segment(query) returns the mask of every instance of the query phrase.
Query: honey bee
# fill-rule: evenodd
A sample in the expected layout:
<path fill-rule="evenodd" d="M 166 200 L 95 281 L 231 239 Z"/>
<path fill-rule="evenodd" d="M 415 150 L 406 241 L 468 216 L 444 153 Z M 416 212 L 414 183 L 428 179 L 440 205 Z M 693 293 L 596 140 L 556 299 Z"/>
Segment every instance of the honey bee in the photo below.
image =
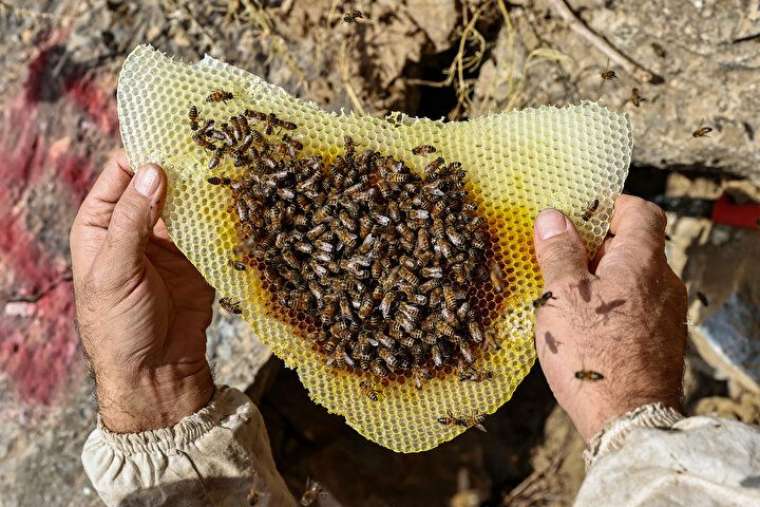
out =
<path fill-rule="evenodd" d="M 485 414 L 479 414 L 475 413 L 462 419 L 465 424 L 457 423 L 467 427 L 474 427 L 479 430 L 483 432 L 487 431 L 483 424 L 485 418 Z"/>
<path fill-rule="evenodd" d="M 422 209 L 413 209 L 408 212 L 409 219 L 410 218 L 413 220 L 426 220 L 430 217 L 430 213 L 426 210 Z"/>
<path fill-rule="evenodd" d="M 584 381 L 590 381 L 594 382 L 596 381 L 603 380 L 604 376 L 600 373 L 595 371 L 589 370 L 579 370 L 574 373 L 575 378 Z"/>
<path fill-rule="evenodd" d="M 474 363 L 474 358 L 470 344 L 460 336 L 454 334 L 453 338 L 457 342 L 459 347 L 459 351 L 463 358 L 467 363 Z"/>
<path fill-rule="evenodd" d="M 468 328 L 470 336 L 475 343 L 482 343 L 484 339 L 484 335 L 480 326 L 475 320 L 471 320 L 468 324 Z"/>
<path fill-rule="evenodd" d="M 587 207 L 584 211 L 581 217 L 584 222 L 588 222 L 591 218 L 598 208 L 600 203 L 598 199 L 594 199 Z"/>
<path fill-rule="evenodd" d="M 344 227 L 350 231 L 356 231 L 357 225 L 355 221 L 351 217 L 346 210 L 341 210 L 338 215 L 339 220 Z"/>
<path fill-rule="evenodd" d="M 199 115 L 197 107 L 195 105 L 191 105 L 189 109 L 188 116 L 190 122 L 190 126 L 191 130 L 195 131 L 199 129 L 198 116 Z"/>
<path fill-rule="evenodd" d="M 431 208 L 431 213 L 433 217 L 438 218 L 445 212 L 448 206 L 446 202 L 442 200 L 438 200 Z"/>
<path fill-rule="evenodd" d="M 225 102 L 225 103 L 233 98 L 233 94 L 231 92 L 220 89 L 216 89 L 211 91 L 209 95 L 206 98 L 206 102 L 212 103 L 215 102 Z"/>
<path fill-rule="evenodd" d="M 420 315 L 420 311 L 419 307 L 415 306 L 415 305 L 404 302 L 399 304 L 398 310 L 409 317 L 409 319 L 416 322 Z"/>
<path fill-rule="evenodd" d="M 215 169 L 220 164 L 224 151 L 221 147 L 215 150 L 215 151 L 209 161 L 208 165 L 208 169 L 211 170 Z"/>
<path fill-rule="evenodd" d="M 278 188 L 276 192 L 278 196 L 279 197 L 284 200 L 292 200 L 295 198 L 295 194 L 291 189 L 287 188 Z"/>
<path fill-rule="evenodd" d="M 349 12 L 344 14 L 342 18 L 344 22 L 351 24 L 352 23 L 359 22 L 360 20 L 364 20 L 364 15 L 359 9 L 354 9 Z"/>
<path fill-rule="evenodd" d="M 236 150 L 234 153 L 235 157 L 234 158 L 234 166 L 237 167 L 241 167 L 249 164 L 250 163 L 250 159 L 242 153 L 240 151 Z"/>
<path fill-rule="evenodd" d="M 316 481 L 310 480 L 312 479 L 307 479 L 306 490 L 303 494 L 300 500 L 300 505 L 304 507 L 309 507 L 313 505 L 317 500 L 323 491 L 323 487 Z"/>
<path fill-rule="evenodd" d="M 632 88 L 631 96 L 629 100 L 634 106 L 638 108 L 639 107 L 641 102 L 643 102 L 647 101 L 647 99 L 641 96 L 638 88 L 634 87 L 635 88 Z"/>
<path fill-rule="evenodd" d="M 378 357 L 383 360 L 390 371 L 395 371 L 398 366 L 398 359 L 395 354 L 391 350 L 384 347 L 377 348 L 377 353 Z"/>
<path fill-rule="evenodd" d="M 361 391 L 363 395 L 368 397 L 372 401 L 378 401 L 380 397 L 378 390 L 375 389 L 369 381 L 363 380 L 360 384 Z"/>
<path fill-rule="evenodd" d="M 491 284 L 493 288 L 497 293 L 501 293 L 505 290 L 505 286 L 503 282 L 503 275 L 500 268 L 497 264 L 493 264 L 490 270 L 489 275 Z"/>
<path fill-rule="evenodd" d="M 245 116 L 261 122 L 266 122 L 267 120 L 267 114 L 261 112 L 248 109 L 247 108 L 244 112 Z"/>
<path fill-rule="evenodd" d="M 444 302 L 447 308 L 451 311 L 455 311 L 456 307 L 456 294 L 453 288 L 449 285 L 443 285 L 443 294 Z"/>
<path fill-rule="evenodd" d="M 231 298 L 227 297 L 222 297 L 219 301 L 220 306 L 230 314 L 238 315 L 242 313 L 242 309 L 241 309 L 239 301 L 235 301 Z"/>
<path fill-rule="evenodd" d="M 426 165 L 424 169 L 426 175 L 430 177 L 434 177 L 445 163 L 445 159 L 438 157 Z"/>
<path fill-rule="evenodd" d="M 457 310 L 456 313 L 458 319 L 462 321 L 464 321 L 466 317 L 467 317 L 470 310 L 470 304 L 468 301 L 464 301 Z"/>
<path fill-rule="evenodd" d="M 479 382 L 486 381 L 493 379 L 495 375 L 492 371 L 488 370 L 478 370 L 470 366 L 462 366 L 459 370 L 458 376 L 460 381 L 464 382 L 465 381 Z"/>
<path fill-rule="evenodd" d="M 552 295 L 554 294 L 550 291 L 547 291 L 538 298 L 532 302 L 534 308 L 539 308 L 543 306 L 551 299 L 555 300 L 558 299 Z"/>
<path fill-rule="evenodd" d="M 423 386 L 423 381 L 428 380 L 432 377 L 428 369 L 422 366 L 415 365 L 412 369 L 412 376 L 415 386 L 416 390 L 421 390 Z"/>
<path fill-rule="evenodd" d="M 435 147 L 431 145 L 419 145 L 412 149 L 412 153 L 416 155 L 425 155 L 434 153 L 437 151 Z"/>
<path fill-rule="evenodd" d="M 450 226 L 446 228 L 446 235 L 454 246 L 461 248 L 464 244 L 464 240 L 463 236 L 458 233 L 454 227 Z"/>
<path fill-rule="evenodd" d="M 290 146 L 293 150 L 298 151 L 302 150 L 303 148 L 303 144 L 299 141 L 291 137 L 286 134 L 285 133 L 282 137 L 283 142 Z"/>
<path fill-rule="evenodd" d="M 403 266 L 398 271 L 399 277 L 410 284 L 415 287 L 419 285 L 419 278 L 411 271 L 407 267 Z"/>
<path fill-rule="evenodd" d="M 666 58 L 667 54 L 665 50 L 659 43 L 653 42 L 651 45 L 652 49 L 656 56 L 660 58 Z"/>
<path fill-rule="evenodd" d="M 216 152 L 217 148 L 214 144 L 207 140 L 205 136 L 199 132 L 192 135 L 192 140 L 201 147 L 207 150 Z"/>
<path fill-rule="evenodd" d="M 445 226 L 443 221 L 439 219 L 433 219 L 432 231 L 434 238 L 440 241 L 445 238 Z"/>
<path fill-rule="evenodd" d="M 437 332 L 444 336 L 449 337 L 453 337 L 456 331 L 447 323 L 443 320 L 435 321 L 434 327 Z"/>
<path fill-rule="evenodd" d="M 224 177 L 209 177 L 208 179 L 207 177 L 207 182 L 212 185 L 227 185 L 227 186 L 231 184 L 231 182 L 230 178 Z"/>
<path fill-rule="evenodd" d="M 708 137 L 708 134 L 713 131 L 713 127 L 708 127 L 704 126 L 706 127 L 701 127 L 696 130 L 691 135 L 695 138 L 704 137 Z"/>
<path fill-rule="evenodd" d="M 323 223 L 321 223 L 311 229 L 306 233 L 306 237 L 310 240 L 314 240 L 318 238 L 327 231 L 327 226 Z"/>
<path fill-rule="evenodd" d="M 213 129 L 215 122 L 213 119 L 207 119 L 203 125 L 200 129 L 199 133 L 203 135 L 208 136 Z"/>
<path fill-rule="evenodd" d="M 266 120 L 265 129 L 265 134 L 270 136 L 273 132 L 274 128 L 280 125 L 280 122 L 275 113 L 270 112 L 267 116 Z"/>
<path fill-rule="evenodd" d="M 703 292 L 697 290 L 696 295 L 697 297 L 702 304 L 702 305 L 706 307 L 709 306 L 709 301 L 707 297 Z"/>
<path fill-rule="evenodd" d="M 446 426 L 450 426 L 459 424 L 460 419 L 453 416 L 452 412 L 448 411 L 446 415 L 438 417 L 437 420 L 438 423 Z"/>
<path fill-rule="evenodd" d="M 383 363 L 381 359 L 377 358 L 372 360 L 370 364 L 370 371 L 375 375 L 380 378 L 386 378 L 388 375 L 388 370 Z"/>
<path fill-rule="evenodd" d="M 445 416 L 438 417 L 437 420 L 440 424 L 449 426 L 452 425 L 456 425 L 466 427 L 474 427 L 484 432 L 486 431 L 485 427 L 482 425 L 485 415 L 479 414 L 474 414 L 470 416 L 460 417 L 454 416 L 450 410 Z"/>
<path fill-rule="evenodd" d="M 609 66 L 609 61 L 608 59 L 606 69 L 602 72 L 599 74 L 604 83 L 604 81 L 608 81 L 617 78 L 615 71 L 610 69 Z"/>
<path fill-rule="evenodd" d="M 245 136 L 244 129 L 243 131 L 243 126 L 238 116 L 233 115 L 230 119 L 232 136 L 234 140 L 238 142 L 242 141 Z"/>
<path fill-rule="evenodd" d="M 382 314 L 384 319 L 390 319 L 391 308 L 396 297 L 396 292 L 387 292 L 384 296 L 380 305 L 380 310 Z"/>
<path fill-rule="evenodd" d="M 374 307 L 370 299 L 362 299 L 358 311 L 359 317 L 363 320 L 368 318 L 372 312 Z"/>
<path fill-rule="evenodd" d="M 230 260 L 230 265 L 232 265 L 235 270 L 240 271 L 245 271 L 247 267 L 246 264 L 240 261 L 236 260 Z"/>

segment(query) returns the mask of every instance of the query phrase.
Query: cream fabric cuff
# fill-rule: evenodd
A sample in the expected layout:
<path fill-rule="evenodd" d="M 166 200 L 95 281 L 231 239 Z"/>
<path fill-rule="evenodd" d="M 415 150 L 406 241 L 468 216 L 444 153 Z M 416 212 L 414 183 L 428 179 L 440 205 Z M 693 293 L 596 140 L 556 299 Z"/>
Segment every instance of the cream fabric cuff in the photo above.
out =
<path fill-rule="evenodd" d="M 183 418 L 175 426 L 136 433 L 115 433 L 109 430 L 103 423 L 99 413 L 97 417 L 97 429 L 101 432 L 103 440 L 115 450 L 120 452 L 126 456 L 130 456 L 137 453 L 152 452 L 170 453 L 178 448 L 185 448 L 187 444 L 195 441 L 220 423 L 222 419 L 230 416 L 229 411 L 230 402 L 225 400 L 232 394 L 227 386 L 217 386 L 213 397 L 205 407 L 194 413 Z M 226 410 L 221 409 L 220 405 L 225 406 Z"/>
<path fill-rule="evenodd" d="M 635 428 L 649 428 L 670 429 L 673 425 L 685 417 L 678 411 L 659 402 L 641 406 L 610 422 L 590 440 L 584 452 L 584 459 L 587 471 L 597 459 L 610 452 L 621 449 L 625 443 L 626 436 Z"/>

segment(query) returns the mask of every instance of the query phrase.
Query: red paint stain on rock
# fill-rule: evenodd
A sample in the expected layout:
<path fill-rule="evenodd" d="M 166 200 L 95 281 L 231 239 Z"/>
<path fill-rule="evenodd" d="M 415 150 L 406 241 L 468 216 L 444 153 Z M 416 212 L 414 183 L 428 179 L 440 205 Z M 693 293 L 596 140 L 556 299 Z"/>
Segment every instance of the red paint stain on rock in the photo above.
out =
<path fill-rule="evenodd" d="M 112 95 L 100 88 L 92 78 L 78 75 L 61 76 L 59 86 L 50 83 L 50 74 L 63 34 L 54 34 L 41 48 L 30 64 L 22 93 L 5 104 L 0 122 L 0 207 L 0 294 L 0 374 L 10 379 L 21 399 L 29 404 L 50 404 L 62 389 L 73 370 L 82 369 L 78 359 L 79 342 L 74 325 L 74 304 L 72 283 L 62 274 L 67 268 L 62 264 L 63 252 L 49 251 L 32 230 L 27 230 L 27 214 L 36 212 L 23 206 L 29 190 L 47 181 L 59 181 L 64 192 L 55 198 L 64 200 L 75 211 L 97 174 L 92 162 L 84 154 L 87 148 L 74 146 L 68 138 L 50 140 L 42 129 L 40 120 L 71 103 L 81 110 L 85 120 L 92 121 L 104 135 L 112 136 L 117 132 L 116 109 Z M 58 96 L 50 96 L 50 90 L 63 92 Z"/>

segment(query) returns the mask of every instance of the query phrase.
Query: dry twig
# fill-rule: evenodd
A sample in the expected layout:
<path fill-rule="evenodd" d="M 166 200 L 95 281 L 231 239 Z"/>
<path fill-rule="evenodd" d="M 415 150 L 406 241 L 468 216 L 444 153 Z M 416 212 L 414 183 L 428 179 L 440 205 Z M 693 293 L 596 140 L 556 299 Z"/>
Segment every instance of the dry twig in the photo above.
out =
<path fill-rule="evenodd" d="M 338 64 L 341 80 L 346 90 L 346 92 L 356 112 L 360 114 L 364 114 L 363 106 L 350 81 L 350 76 L 347 53 L 347 41 L 344 40 L 341 45 L 339 56 Z"/>
<path fill-rule="evenodd" d="M 549 0 L 549 3 L 568 24 L 570 28 L 584 38 L 605 55 L 613 62 L 618 65 L 640 82 L 651 82 L 655 80 L 657 76 L 645 69 L 615 48 L 602 37 L 598 35 L 594 32 L 572 11 L 564 0 Z"/>

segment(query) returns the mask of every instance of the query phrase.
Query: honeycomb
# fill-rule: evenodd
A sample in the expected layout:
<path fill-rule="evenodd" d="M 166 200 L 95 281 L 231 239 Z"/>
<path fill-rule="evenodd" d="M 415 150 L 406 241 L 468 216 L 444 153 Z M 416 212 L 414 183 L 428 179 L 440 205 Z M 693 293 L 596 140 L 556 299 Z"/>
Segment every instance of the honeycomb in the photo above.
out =
<path fill-rule="evenodd" d="M 532 247 L 533 219 L 542 208 L 555 207 L 573 218 L 589 252 L 595 252 L 606 234 L 614 203 L 622 188 L 631 156 L 632 136 L 628 117 L 590 102 L 562 108 L 545 107 L 491 115 L 464 122 L 447 123 L 408 117 L 397 112 L 384 118 L 363 115 L 326 112 L 249 73 L 208 57 L 193 65 L 177 62 L 148 46 L 139 46 L 127 57 L 118 80 L 118 108 L 122 138 L 132 166 L 153 162 L 164 166 L 170 182 L 163 216 L 173 240 L 221 296 L 240 301 L 242 315 L 259 337 L 291 368 L 295 368 L 311 399 L 345 418 L 347 423 L 368 439 L 397 452 L 416 452 L 431 449 L 465 431 L 466 427 L 439 423 L 448 415 L 461 418 L 493 413 L 508 400 L 535 362 L 533 300 L 542 293 L 542 280 Z M 476 305 L 489 310 L 487 333 L 497 345 L 479 356 L 476 368 L 494 373 L 492 378 L 478 382 L 463 382 L 454 374 L 442 374 L 426 382 L 420 391 L 408 380 L 379 385 L 376 401 L 365 395 L 360 385 L 363 377 L 330 368 L 297 327 L 274 316 L 264 283 L 256 270 L 237 271 L 230 266 L 230 255 L 238 240 L 231 213 L 229 191 L 207 183 L 210 154 L 192 142 L 186 119 L 189 105 L 197 103 L 207 117 L 226 118 L 250 107 L 296 123 L 305 153 L 330 158 L 342 153 L 345 134 L 350 136 L 360 145 L 404 161 L 411 168 L 420 172 L 428 158 L 410 153 L 415 146 L 432 143 L 443 157 L 463 163 L 467 194 L 477 203 L 493 240 L 489 257 L 501 274 L 500 291 L 487 282 L 478 290 Z M 209 104 L 203 101 L 213 88 L 232 91 L 233 100 Z M 214 173 L 235 175 L 237 170 L 226 160 Z M 598 208 L 586 221 L 583 213 L 598 199 Z"/>

